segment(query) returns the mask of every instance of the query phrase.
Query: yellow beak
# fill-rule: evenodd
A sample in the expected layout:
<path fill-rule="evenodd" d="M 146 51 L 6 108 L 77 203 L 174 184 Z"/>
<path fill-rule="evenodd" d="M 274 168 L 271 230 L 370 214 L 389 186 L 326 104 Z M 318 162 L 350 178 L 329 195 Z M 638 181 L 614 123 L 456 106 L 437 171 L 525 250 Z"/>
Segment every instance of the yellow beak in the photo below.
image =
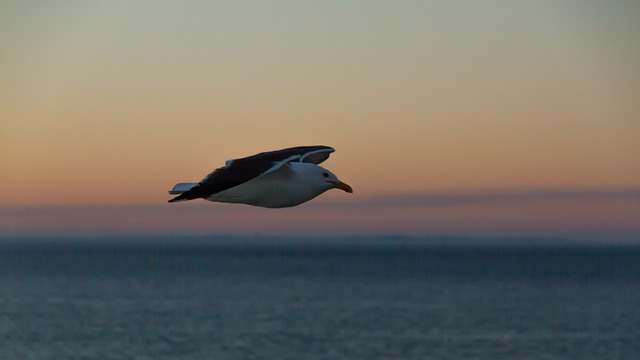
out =
<path fill-rule="evenodd" d="M 336 182 L 332 182 L 334 186 L 334 188 L 340 189 L 344 191 L 349 193 L 353 193 L 353 191 L 352 187 L 345 183 L 340 181 Z"/>

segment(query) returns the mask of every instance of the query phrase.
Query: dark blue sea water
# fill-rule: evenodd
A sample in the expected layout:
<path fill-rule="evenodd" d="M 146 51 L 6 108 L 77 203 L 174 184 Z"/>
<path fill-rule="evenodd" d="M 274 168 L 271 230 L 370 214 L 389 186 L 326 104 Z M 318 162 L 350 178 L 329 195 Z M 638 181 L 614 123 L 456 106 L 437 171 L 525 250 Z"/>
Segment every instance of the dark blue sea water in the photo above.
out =
<path fill-rule="evenodd" d="M 348 244 L 219 244 L 215 242 L 183 243 L 178 240 L 156 244 L 152 242 L 131 244 L 101 242 L 0 244 L 0 359 L 636 359 L 640 358 L 640 247 L 571 246 L 439 245 L 366 243 Z"/>

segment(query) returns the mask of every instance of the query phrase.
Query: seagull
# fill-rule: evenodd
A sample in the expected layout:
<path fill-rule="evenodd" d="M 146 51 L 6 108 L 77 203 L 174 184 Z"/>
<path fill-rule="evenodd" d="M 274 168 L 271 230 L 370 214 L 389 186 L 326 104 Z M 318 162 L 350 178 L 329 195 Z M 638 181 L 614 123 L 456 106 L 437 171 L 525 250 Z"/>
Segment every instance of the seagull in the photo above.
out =
<path fill-rule="evenodd" d="M 295 206 L 308 201 L 333 188 L 340 189 L 349 193 L 353 192 L 352 187 L 341 181 L 332 172 L 317 165 L 329 158 L 330 154 L 336 150 L 331 147 L 319 146 L 301 146 L 261 153 L 243 158 L 227 160 L 225 166 L 214 170 L 198 183 L 178 183 L 169 191 L 169 195 L 179 195 L 167 201 L 171 203 L 203 198 L 203 199 L 214 202 L 248 204 L 254 206 L 269 208 L 282 208 Z"/>

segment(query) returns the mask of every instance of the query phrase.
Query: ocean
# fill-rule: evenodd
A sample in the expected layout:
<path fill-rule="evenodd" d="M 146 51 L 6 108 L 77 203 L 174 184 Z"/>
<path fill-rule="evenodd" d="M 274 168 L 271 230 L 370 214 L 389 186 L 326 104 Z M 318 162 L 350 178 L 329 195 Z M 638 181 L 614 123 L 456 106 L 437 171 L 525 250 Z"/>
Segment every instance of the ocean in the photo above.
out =
<path fill-rule="evenodd" d="M 392 238 L 381 241 L 282 241 L 186 241 L 166 238 L 161 241 L 70 241 L 0 242 L 0 359 L 416 359 L 640 359 L 640 246 L 500 244 L 394 242 Z"/>

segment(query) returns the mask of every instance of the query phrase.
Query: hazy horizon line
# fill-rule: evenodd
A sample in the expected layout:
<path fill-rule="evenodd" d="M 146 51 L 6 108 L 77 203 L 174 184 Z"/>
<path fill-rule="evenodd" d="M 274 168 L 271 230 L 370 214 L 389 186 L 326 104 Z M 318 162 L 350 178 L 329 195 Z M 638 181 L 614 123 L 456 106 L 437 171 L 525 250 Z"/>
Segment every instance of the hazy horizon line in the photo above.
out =
<path fill-rule="evenodd" d="M 640 208 L 640 186 L 627 188 L 519 189 L 408 193 L 404 194 L 366 194 L 359 196 L 336 192 L 293 208 L 268 209 L 238 204 L 225 204 L 200 201 L 193 203 L 169 204 L 163 201 L 153 204 L 0 205 L 0 226 L 3 238 L 17 235 L 55 237 L 68 235 L 82 237 L 108 236 L 207 235 L 212 233 L 251 236 L 258 234 L 278 236 L 303 236 L 311 234 L 320 236 L 402 234 L 409 236 L 429 236 L 440 234 L 455 236 L 505 237 L 599 239 L 610 242 L 623 241 L 640 242 L 640 230 L 637 213 Z"/>
<path fill-rule="evenodd" d="M 380 194 L 368 193 L 362 196 L 355 194 L 347 197 L 326 199 L 321 197 L 303 205 L 307 207 L 324 207 L 331 206 L 352 207 L 433 207 L 479 205 L 493 203 L 552 200 L 640 200 L 640 186 L 638 187 L 583 187 L 500 189 L 474 190 L 470 189 L 462 190 L 433 191 L 400 193 L 385 192 Z M 104 207 L 108 208 L 129 207 L 150 208 L 169 205 L 165 201 L 156 203 L 110 203 L 50 204 L 22 204 L 0 203 L 0 211 L 18 208 L 83 208 Z M 195 202 L 190 202 L 190 206 L 207 204 L 209 203 Z"/>
<path fill-rule="evenodd" d="M 54 235 L 18 235 L 0 236 L 0 243 L 9 244 L 16 241 L 34 244 L 46 243 L 51 244 L 70 244 L 83 243 L 109 245 L 209 245 L 298 245 L 368 245 L 497 245 L 511 246 L 526 245 L 562 246 L 569 245 L 625 245 L 640 246 L 640 241 L 610 241 L 591 239 L 586 241 L 564 236 L 531 236 L 525 235 L 503 236 L 489 236 L 479 235 L 475 236 L 447 234 L 434 235 L 396 234 L 365 234 L 308 235 L 274 234 L 227 234 L 223 233 L 199 234 L 186 234 L 98 234 L 94 235 L 78 234 Z"/>

